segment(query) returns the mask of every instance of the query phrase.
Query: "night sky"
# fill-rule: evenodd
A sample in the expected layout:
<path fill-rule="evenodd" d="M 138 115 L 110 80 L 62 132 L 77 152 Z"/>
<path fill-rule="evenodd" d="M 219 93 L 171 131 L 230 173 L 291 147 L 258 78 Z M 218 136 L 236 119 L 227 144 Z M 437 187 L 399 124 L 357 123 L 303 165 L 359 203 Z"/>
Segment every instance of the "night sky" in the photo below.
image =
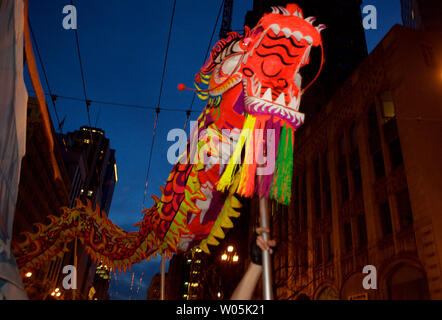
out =
<path fill-rule="evenodd" d="M 158 102 L 163 65 L 173 4 L 173 0 L 152 1 L 140 0 L 75 0 L 78 16 L 78 31 L 88 99 L 93 100 L 156 107 Z M 164 184 L 172 166 L 166 160 L 167 149 L 174 142 L 168 142 L 166 137 L 169 130 L 184 127 L 187 111 L 192 100 L 192 93 L 177 91 L 176 86 L 182 82 L 191 88 L 195 74 L 202 65 L 212 31 L 222 0 L 177 0 L 176 10 L 161 103 L 161 107 L 180 109 L 184 112 L 161 111 L 153 154 L 149 181 L 148 196 L 152 194 L 160 195 L 158 186 Z M 118 172 L 118 179 L 109 216 L 116 224 L 128 231 L 135 231 L 134 224 L 142 218 L 141 213 L 149 153 L 155 115 L 155 111 L 92 103 L 91 108 L 91 124 L 103 129 L 116 153 Z M 83 98 L 83 89 L 73 30 L 66 30 L 62 28 L 63 7 L 70 4 L 69 0 L 30 1 L 29 16 L 30 22 L 36 36 L 52 92 L 60 96 Z M 109 293 L 112 299 L 145 299 L 147 288 L 153 275 L 160 271 L 160 263 L 158 259 L 136 265 L 126 274 L 113 275 Z M 378 11 L 378 29 L 365 32 L 370 52 L 394 24 L 400 23 L 400 0 L 364 0 L 364 5 L 375 5 Z M 85 102 L 58 99 L 56 103 L 60 119 L 66 118 L 63 132 L 73 131 L 88 124 Z M 242 30 L 245 13 L 252 8 L 253 0 L 236 0 L 233 12 L 232 30 Z M 204 103 L 196 99 L 193 110 L 202 110 Z M 55 126 L 55 115 L 52 105 L 48 100 L 48 105 Z M 44 89 L 48 92 L 40 66 L 40 76 Z M 147 198 L 145 207 L 153 206 L 153 200 Z M 193 113 L 191 119 L 195 121 L 199 113 Z M 26 76 L 26 85 L 31 88 L 30 82 Z M 219 23 L 213 45 L 219 33 Z M 132 275 L 134 279 L 131 291 Z"/>

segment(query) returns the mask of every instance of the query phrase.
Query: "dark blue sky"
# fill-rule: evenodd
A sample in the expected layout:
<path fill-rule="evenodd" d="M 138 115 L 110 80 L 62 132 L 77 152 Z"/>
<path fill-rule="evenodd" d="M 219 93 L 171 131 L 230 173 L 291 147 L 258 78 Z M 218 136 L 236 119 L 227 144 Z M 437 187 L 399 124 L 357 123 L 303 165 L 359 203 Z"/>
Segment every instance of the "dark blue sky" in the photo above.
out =
<path fill-rule="evenodd" d="M 152 1 L 138 0 L 75 0 L 74 4 L 78 11 L 78 30 L 88 99 L 157 107 L 160 84 L 173 0 Z M 92 103 L 91 108 L 91 122 L 104 130 L 116 152 L 118 171 L 118 180 L 109 217 L 126 231 L 134 231 L 133 225 L 143 217 L 141 213 L 148 158 L 155 115 L 155 111 L 126 108 Z M 176 91 L 177 84 L 183 81 L 188 87 L 192 85 L 194 75 L 201 67 L 218 11 L 222 0 L 177 0 L 177 4 L 161 105 L 165 107 L 187 110 L 192 99 L 192 93 Z M 61 96 L 84 97 L 73 30 L 63 30 L 63 7 L 70 4 L 70 0 L 30 1 L 29 17 L 38 42 L 52 91 Z M 164 184 L 171 167 L 166 158 L 167 150 L 171 143 L 166 140 L 168 131 L 175 128 L 183 128 L 186 117 L 185 113 L 161 111 L 160 115 L 150 174 L 148 195 L 159 194 L 158 186 Z M 113 278 L 109 292 L 112 299 L 145 299 L 147 288 L 153 275 L 160 270 L 159 259 L 133 266 L 132 272 L 117 275 L 118 282 Z M 368 48 L 372 50 L 394 24 L 400 23 L 400 0 L 364 0 L 364 5 L 375 5 L 378 11 L 378 29 L 366 32 Z M 60 99 L 57 102 L 57 109 L 61 119 L 66 117 L 64 132 L 76 130 L 87 123 L 87 115 L 84 103 Z M 252 8 L 253 0 L 235 0 L 232 30 L 242 29 L 245 13 Z M 202 110 L 204 104 L 196 99 L 193 109 Z M 146 201 L 146 207 L 152 206 L 153 202 L 149 197 Z M 55 118 L 52 106 L 48 104 L 54 122 Z M 196 120 L 198 114 L 193 112 L 191 120 Z M 130 289 L 133 272 L 134 282 L 132 292 Z M 47 93 L 42 72 L 40 77 Z M 140 278 L 144 271 L 139 289 Z"/>

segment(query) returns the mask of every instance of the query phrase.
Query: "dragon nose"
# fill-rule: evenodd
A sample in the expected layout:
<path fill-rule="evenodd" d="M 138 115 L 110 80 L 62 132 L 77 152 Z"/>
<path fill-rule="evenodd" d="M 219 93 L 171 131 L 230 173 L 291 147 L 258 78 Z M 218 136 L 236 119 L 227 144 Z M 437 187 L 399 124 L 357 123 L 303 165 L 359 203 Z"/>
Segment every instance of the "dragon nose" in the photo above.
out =
<path fill-rule="evenodd" d="M 280 78 L 277 81 L 276 86 L 279 88 L 285 89 L 288 85 L 288 83 L 286 79 Z"/>

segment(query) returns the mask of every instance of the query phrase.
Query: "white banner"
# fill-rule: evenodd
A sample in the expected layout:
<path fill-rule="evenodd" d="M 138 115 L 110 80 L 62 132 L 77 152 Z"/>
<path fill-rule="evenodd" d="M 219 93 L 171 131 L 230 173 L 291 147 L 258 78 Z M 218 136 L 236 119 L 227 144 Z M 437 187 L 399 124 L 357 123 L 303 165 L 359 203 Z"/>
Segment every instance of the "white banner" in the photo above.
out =
<path fill-rule="evenodd" d="M 18 191 L 21 161 L 25 151 L 27 101 L 28 97 L 23 78 L 24 34 L 24 0 L 0 0 L 0 299 L 27 299 L 11 248 L 12 229 Z"/>

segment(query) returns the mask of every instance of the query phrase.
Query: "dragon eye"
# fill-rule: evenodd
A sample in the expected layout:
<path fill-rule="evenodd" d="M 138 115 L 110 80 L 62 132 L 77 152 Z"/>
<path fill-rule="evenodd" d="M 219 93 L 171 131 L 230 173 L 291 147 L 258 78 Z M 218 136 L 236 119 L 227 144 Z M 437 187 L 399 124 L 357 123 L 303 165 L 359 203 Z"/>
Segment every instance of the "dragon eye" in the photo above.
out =
<path fill-rule="evenodd" d="M 251 38 L 246 38 L 242 40 L 241 40 L 239 44 L 239 46 L 241 50 L 245 50 L 247 49 L 249 45 L 252 40 Z"/>

